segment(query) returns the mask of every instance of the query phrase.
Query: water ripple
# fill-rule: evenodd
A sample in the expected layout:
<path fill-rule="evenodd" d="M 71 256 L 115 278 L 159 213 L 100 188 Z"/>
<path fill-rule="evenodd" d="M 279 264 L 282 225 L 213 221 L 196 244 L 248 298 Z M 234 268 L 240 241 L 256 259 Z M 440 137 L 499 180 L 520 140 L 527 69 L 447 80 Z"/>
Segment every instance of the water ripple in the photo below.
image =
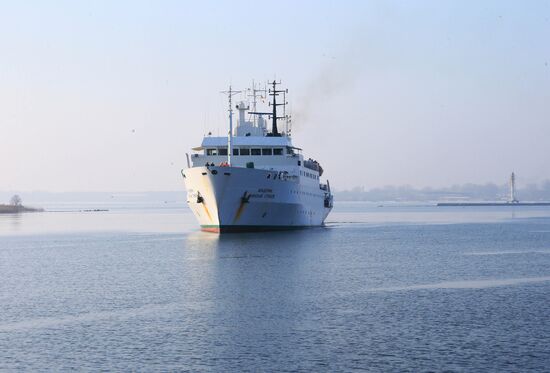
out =
<path fill-rule="evenodd" d="M 385 287 L 369 289 L 370 292 L 383 292 L 406 291 L 422 290 L 443 289 L 479 289 L 503 286 L 511 286 L 524 284 L 550 281 L 550 276 L 538 277 L 522 278 L 506 279 L 482 280 L 452 281 L 429 284 L 418 284 L 406 286 Z"/>

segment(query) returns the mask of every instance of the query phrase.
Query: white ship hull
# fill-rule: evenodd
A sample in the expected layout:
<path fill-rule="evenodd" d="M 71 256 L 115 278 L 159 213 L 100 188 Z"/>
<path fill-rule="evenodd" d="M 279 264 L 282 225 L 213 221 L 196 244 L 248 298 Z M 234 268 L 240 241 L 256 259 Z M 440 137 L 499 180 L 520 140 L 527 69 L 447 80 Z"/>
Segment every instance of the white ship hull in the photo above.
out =
<path fill-rule="evenodd" d="M 332 208 L 325 206 L 325 192 L 319 188 L 319 183 L 300 183 L 300 178 L 285 178 L 276 172 L 262 169 L 238 167 L 212 167 L 193 167 L 183 171 L 184 179 L 187 190 L 187 202 L 192 211 L 199 222 L 202 230 L 214 232 L 253 231 L 292 229 L 317 226 L 321 226 Z"/>

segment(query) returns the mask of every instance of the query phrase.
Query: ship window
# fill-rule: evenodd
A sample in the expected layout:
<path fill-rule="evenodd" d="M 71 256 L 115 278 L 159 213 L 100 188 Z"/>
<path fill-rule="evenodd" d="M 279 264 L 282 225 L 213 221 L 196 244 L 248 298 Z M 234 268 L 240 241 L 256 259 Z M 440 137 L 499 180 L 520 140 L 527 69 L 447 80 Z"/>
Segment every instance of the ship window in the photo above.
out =
<path fill-rule="evenodd" d="M 227 155 L 227 148 L 220 148 L 218 149 L 219 153 L 217 154 L 224 156 L 222 155 Z"/>
<path fill-rule="evenodd" d="M 217 155 L 217 149 L 215 149 L 209 148 L 211 149 L 207 149 L 207 155 L 213 156 Z"/>
<path fill-rule="evenodd" d="M 248 148 L 240 148 L 240 155 L 250 155 L 250 149 Z"/>
<path fill-rule="evenodd" d="M 251 149 L 251 155 L 261 155 L 261 149 Z"/>
<path fill-rule="evenodd" d="M 281 148 L 274 148 L 273 151 L 273 155 L 283 155 L 283 149 Z"/>
<path fill-rule="evenodd" d="M 301 166 L 301 161 L 297 161 L 298 166 Z"/>
<path fill-rule="evenodd" d="M 234 156 L 238 156 L 239 154 L 239 149 L 237 148 L 233 148 L 233 154 Z"/>
<path fill-rule="evenodd" d="M 270 148 L 263 148 L 262 151 L 262 155 L 266 156 L 267 155 L 272 155 L 272 149 Z"/>

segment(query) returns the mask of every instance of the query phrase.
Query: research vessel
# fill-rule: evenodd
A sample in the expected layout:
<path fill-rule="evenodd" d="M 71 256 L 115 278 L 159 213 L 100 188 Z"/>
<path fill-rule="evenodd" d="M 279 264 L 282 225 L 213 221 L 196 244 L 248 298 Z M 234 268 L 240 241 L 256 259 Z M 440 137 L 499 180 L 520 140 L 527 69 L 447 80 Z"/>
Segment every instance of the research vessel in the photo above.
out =
<path fill-rule="evenodd" d="M 230 86 L 228 91 L 224 91 L 228 98 L 229 128 L 227 136 L 214 136 L 210 133 L 205 135 L 200 146 L 193 148 L 191 154 L 187 153 L 187 168 L 181 171 L 187 191 L 187 203 L 204 231 L 220 233 L 233 232 L 283 230 L 322 226 L 333 205 L 333 197 L 328 180 L 322 182 L 323 169 L 318 161 L 304 156 L 301 148 L 294 146 L 292 141 L 290 116 L 286 112 L 286 97 L 288 90 L 280 89 L 279 82 L 273 81 L 263 89 L 254 86 L 245 92 L 233 90 Z M 259 112 L 258 104 L 261 98 L 269 98 L 268 109 Z M 239 100 L 233 108 L 233 96 L 239 94 L 252 101 Z M 237 124 L 233 126 L 234 108 L 238 111 Z"/>

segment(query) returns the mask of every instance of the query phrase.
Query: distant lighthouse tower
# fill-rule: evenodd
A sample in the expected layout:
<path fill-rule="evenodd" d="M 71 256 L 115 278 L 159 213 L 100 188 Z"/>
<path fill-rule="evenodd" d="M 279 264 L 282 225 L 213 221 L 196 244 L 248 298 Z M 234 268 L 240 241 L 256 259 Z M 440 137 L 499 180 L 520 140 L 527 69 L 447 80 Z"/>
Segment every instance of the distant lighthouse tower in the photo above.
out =
<path fill-rule="evenodd" d="M 516 173 L 512 172 L 509 183 L 510 187 L 510 192 L 509 203 L 517 203 L 520 202 L 516 199 L 515 194 L 515 174 Z"/>

